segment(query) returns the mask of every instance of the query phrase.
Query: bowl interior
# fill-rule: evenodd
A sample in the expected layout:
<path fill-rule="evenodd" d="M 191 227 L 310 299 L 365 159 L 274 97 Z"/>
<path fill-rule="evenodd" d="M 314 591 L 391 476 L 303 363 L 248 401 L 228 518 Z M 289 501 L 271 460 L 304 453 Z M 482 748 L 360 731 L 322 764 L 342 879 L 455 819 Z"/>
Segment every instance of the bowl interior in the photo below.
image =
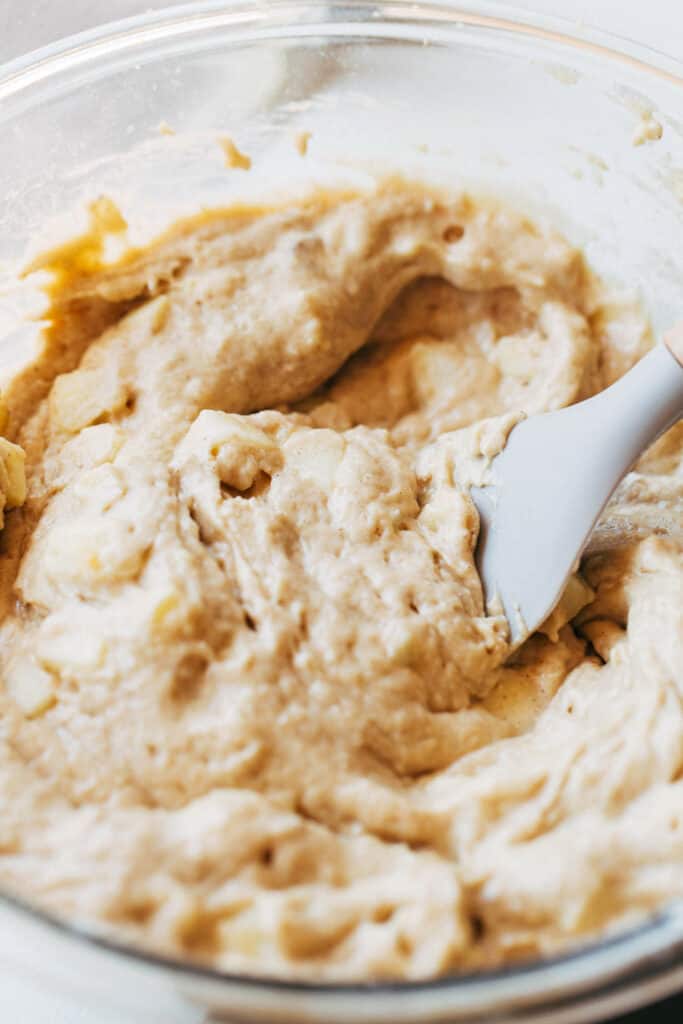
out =
<path fill-rule="evenodd" d="M 0 366 L 11 367 L 31 353 L 16 325 L 25 307 L 9 287 L 16 264 L 27 253 L 77 229 L 83 199 L 106 193 L 118 203 L 130 224 L 133 242 L 151 237 L 179 215 L 240 200 L 258 200 L 318 186 L 364 185 L 377 173 L 397 173 L 504 197 L 538 217 L 549 217 L 583 248 L 596 270 L 640 294 L 658 328 L 679 316 L 683 275 L 683 124 L 680 120 L 683 83 L 671 63 L 612 53 L 606 48 L 563 36 L 559 29 L 537 31 L 514 19 L 487 15 L 487 4 L 469 4 L 462 11 L 440 4 L 276 3 L 267 12 L 250 5 L 210 3 L 159 13 L 88 34 L 8 67 L 0 76 L 0 322 Z M 227 135 L 253 159 L 250 172 L 227 168 L 220 140 Z M 651 111 L 663 129 L 661 139 L 634 146 L 634 131 Z M 546 992 L 549 974 L 535 981 L 527 975 L 515 998 Z M 648 955 L 672 942 L 670 931 L 648 946 Z M 302 138 L 311 133 L 304 156 Z"/>

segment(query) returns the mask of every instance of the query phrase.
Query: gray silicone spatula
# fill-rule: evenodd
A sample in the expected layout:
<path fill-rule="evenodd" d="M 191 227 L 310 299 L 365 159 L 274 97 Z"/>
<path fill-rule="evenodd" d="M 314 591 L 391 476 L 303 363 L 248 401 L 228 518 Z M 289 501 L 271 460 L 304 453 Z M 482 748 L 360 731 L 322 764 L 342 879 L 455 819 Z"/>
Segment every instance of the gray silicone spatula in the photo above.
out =
<path fill-rule="evenodd" d="M 683 416 L 683 328 L 681 324 L 616 383 L 598 395 L 568 408 L 524 419 L 511 430 L 504 450 L 492 461 L 489 485 L 472 489 L 471 493 L 481 521 L 476 557 L 488 610 L 494 610 L 499 599 L 507 617 L 512 645 L 517 646 L 541 624 L 553 610 L 588 541 L 598 518 L 616 487 L 644 450 L 661 434 Z"/>

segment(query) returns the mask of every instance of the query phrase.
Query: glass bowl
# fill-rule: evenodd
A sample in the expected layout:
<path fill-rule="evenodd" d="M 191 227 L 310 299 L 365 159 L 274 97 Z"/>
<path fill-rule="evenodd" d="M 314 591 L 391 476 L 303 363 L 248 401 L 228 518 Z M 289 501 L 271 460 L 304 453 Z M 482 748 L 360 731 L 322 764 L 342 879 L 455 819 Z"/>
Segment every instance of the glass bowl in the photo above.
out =
<path fill-rule="evenodd" d="M 537 217 L 550 217 L 585 253 L 597 271 L 638 291 L 657 330 L 680 316 L 683 271 L 683 66 L 645 48 L 556 20 L 533 18 L 497 3 L 317 2 L 228 3 L 223 0 L 172 8 L 83 33 L 0 68 L 0 372 L 8 372 L 29 355 L 29 343 L 19 324 L 23 299 L 11 286 L 17 265 L 40 237 L 42 243 L 76 228 L 78 202 L 104 192 L 122 206 L 135 241 L 156 233 L 174 216 L 246 196 L 298 191 L 314 182 L 357 182 L 380 169 L 465 186 L 507 198 Z M 61 922 L 8 896 L 0 898 L 0 948 L 3 958 L 97 1004 L 120 1007 L 138 1020 L 188 1021 L 189 1005 L 235 1020 L 367 1022 L 511 1020 L 595 1021 L 683 989 L 683 909 L 674 905 L 644 923 L 550 960 L 423 983 L 320 985 L 230 976 L 119 946 L 88 924 Z M 227 174 L 218 138 L 228 134 L 254 161 L 250 175 Z M 661 139 L 636 146 L 633 134 L 650 111 L 664 129 Z M 301 133 L 311 133 L 305 158 Z"/>

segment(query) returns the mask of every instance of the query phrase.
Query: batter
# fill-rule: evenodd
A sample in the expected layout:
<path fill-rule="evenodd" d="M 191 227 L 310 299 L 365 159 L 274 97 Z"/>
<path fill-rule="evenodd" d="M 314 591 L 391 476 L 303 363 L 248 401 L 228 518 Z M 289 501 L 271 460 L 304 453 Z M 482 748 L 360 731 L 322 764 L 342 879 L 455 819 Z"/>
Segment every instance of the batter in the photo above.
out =
<path fill-rule="evenodd" d="M 506 621 L 486 614 L 473 558 L 479 523 L 466 486 L 497 452 L 518 416 L 566 406 L 609 385 L 653 344 L 644 318 L 601 286 L 566 241 L 508 208 L 391 179 L 360 193 L 317 193 L 281 206 L 220 211 L 178 224 L 154 245 L 108 266 L 102 262 L 103 232 L 122 232 L 126 224 L 106 200 L 92 206 L 92 231 L 32 265 L 51 273 L 49 321 L 42 351 L 5 391 L 0 483 L 6 523 L 0 541 L 0 884 L 64 916 L 96 923 L 137 944 L 228 970 L 317 979 L 419 978 L 542 956 L 640 919 L 683 893 L 683 563 L 674 533 L 683 498 L 683 432 L 677 427 L 657 443 L 622 487 L 611 512 L 624 520 L 657 510 L 659 535 L 591 555 L 552 620 L 509 661 Z"/>

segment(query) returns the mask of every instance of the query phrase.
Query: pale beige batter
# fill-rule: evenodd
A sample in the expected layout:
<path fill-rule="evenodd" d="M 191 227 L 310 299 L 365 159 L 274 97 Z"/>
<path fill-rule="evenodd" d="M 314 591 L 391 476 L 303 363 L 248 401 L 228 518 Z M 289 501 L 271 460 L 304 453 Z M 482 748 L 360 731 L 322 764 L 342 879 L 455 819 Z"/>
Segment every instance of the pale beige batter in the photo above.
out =
<path fill-rule="evenodd" d="M 317 979 L 418 978 L 550 953 L 643 916 L 683 893 L 683 570 L 681 549 L 666 531 L 681 515 L 683 431 L 664 436 L 625 483 L 612 513 L 633 519 L 656 508 L 661 535 L 589 557 L 554 619 L 507 664 L 506 623 L 485 615 L 473 554 L 479 524 L 465 486 L 499 449 L 517 416 L 567 405 L 600 390 L 626 370 L 652 343 L 642 315 L 607 294 L 564 240 L 507 209 L 396 180 L 363 194 L 319 194 L 275 208 L 225 210 L 179 225 L 155 246 L 103 267 L 101 230 L 121 232 L 126 226 L 105 201 L 94 207 L 92 232 L 35 263 L 54 272 L 44 354 L 8 388 L 6 436 L 25 450 L 28 499 L 5 517 L 0 567 L 0 884 L 67 916 L 98 922 L 143 945 L 228 969 Z M 0 444 L 14 467 L 14 491 L 0 480 L 7 508 L 21 503 L 21 452 Z"/>

